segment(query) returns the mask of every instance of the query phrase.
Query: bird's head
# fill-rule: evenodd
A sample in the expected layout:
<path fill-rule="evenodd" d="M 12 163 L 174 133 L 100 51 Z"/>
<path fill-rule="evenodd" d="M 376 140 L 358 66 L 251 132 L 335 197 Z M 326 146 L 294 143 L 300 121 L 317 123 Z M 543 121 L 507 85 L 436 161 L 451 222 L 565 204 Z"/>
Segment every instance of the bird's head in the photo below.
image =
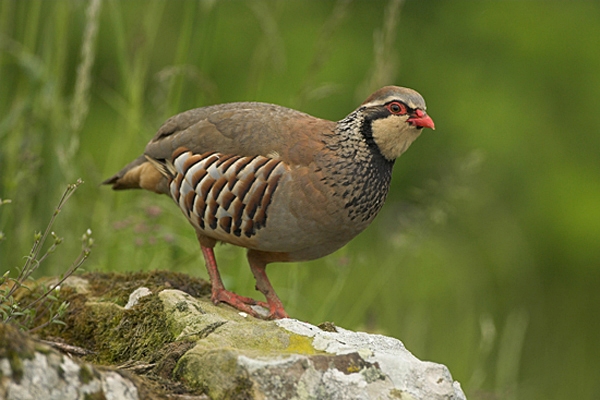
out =
<path fill-rule="evenodd" d="M 412 89 L 394 86 L 387 86 L 380 89 L 367 98 L 357 111 L 361 111 L 364 119 L 362 126 L 362 133 L 376 144 L 383 156 L 390 161 L 394 160 L 407 150 L 410 145 L 420 134 L 423 128 L 436 129 L 433 120 L 427 115 L 425 102 L 422 96 Z"/>

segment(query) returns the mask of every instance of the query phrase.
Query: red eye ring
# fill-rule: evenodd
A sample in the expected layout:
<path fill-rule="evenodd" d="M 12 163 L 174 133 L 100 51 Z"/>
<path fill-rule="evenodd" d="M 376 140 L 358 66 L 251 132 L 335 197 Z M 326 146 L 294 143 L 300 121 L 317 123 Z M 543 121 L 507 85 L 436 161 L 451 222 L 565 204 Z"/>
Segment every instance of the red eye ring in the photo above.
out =
<path fill-rule="evenodd" d="M 393 114 L 396 115 L 403 115 L 407 114 L 407 106 L 402 103 L 398 101 L 395 101 L 390 103 L 385 107 Z"/>

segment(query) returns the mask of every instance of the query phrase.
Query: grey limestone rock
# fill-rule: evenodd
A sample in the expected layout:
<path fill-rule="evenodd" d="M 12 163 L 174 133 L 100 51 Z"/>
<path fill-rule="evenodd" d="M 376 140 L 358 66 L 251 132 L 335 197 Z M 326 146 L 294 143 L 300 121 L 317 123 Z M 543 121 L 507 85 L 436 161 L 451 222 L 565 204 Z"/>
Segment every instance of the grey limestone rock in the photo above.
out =
<path fill-rule="evenodd" d="M 432 362 L 421 361 L 411 354 L 399 340 L 381 335 L 350 331 L 327 323 L 317 326 L 292 319 L 272 321 L 259 320 L 224 305 L 214 306 L 207 297 L 207 283 L 176 273 L 157 272 L 130 275 L 86 274 L 64 283 L 65 299 L 73 304 L 65 316 L 66 329 L 54 329 L 47 333 L 52 339 L 89 351 L 83 359 L 62 353 L 35 340 L 11 326 L 0 324 L 0 399 L 20 400 L 37 399 L 215 399 L 334 399 L 465 400 L 465 395 L 446 367 Z"/>
<path fill-rule="evenodd" d="M 91 365 L 74 360 L 69 357 L 45 346 L 34 343 L 22 333 L 19 340 L 28 344 L 33 350 L 19 354 L 13 354 L 9 357 L 0 357 L 0 399 L 13 400 L 74 400 L 94 398 L 103 398 L 107 400 L 135 400 L 139 399 L 137 388 L 133 382 L 114 371 L 101 371 Z M 2 330 L 15 329 L 7 326 L 2 326 Z M 12 338 L 17 337 L 18 333 L 12 332 Z"/>
<path fill-rule="evenodd" d="M 335 332 L 326 331 L 316 326 L 292 319 L 273 321 L 260 321 L 229 309 L 198 301 L 185 293 L 175 290 L 164 290 L 159 295 L 165 305 L 165 311 L 172 316 L 170 324 L 179 337 L 196 335 L 198 339 L 195 346 L 180 359 L 176 374 L 193 386 L 206 388 L 209 395 L 216 399 L 225 399 L 239 395 L 244 398 L 265 399 L 393 399 L 466 400 L 459 383 L 454 380 L 446 367 L 436 363 L 420 361 L 409 352 L 399 340 L 385 336 L 352 331 L 334 327 Z"/>

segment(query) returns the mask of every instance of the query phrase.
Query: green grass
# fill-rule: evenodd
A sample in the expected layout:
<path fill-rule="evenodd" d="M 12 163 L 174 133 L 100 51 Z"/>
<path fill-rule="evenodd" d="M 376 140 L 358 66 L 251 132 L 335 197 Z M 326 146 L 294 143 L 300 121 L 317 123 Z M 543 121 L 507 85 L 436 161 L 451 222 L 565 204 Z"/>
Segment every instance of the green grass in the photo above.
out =
<path fill-rule="evenodd" d="M 36 232 L 43 229 L 64 187 L 78 178 L 85 180 L 54 226 L 64 240 L 59 251 L 46 259 L 39 275 L 60 275 L 80 252 L 80 235 L 91 227 L 96 247 L 84 266 L 85 270 L 124 271 L 167 269 L 207 277 L 193 230 L 168 198 L 141 192 L 114 192 L 98 184 L 138 155 L 163 121 L 179 111 L 215 103 L 248 100 L 273 102 L 333 120 L 343 118 L 373 90 L 385 84 L 409 85 L 424 94 L 438 131 L 425 133 L 396 164 L 392 190 L 380 217 L 358 238 L 334 255 L 308 263 L 271 265 L 268 272 L 290 315 L 316 324 L 328 319 L 343 327 L 384 333 L 400 338 L 417 357 L 447 364 L 471 399 L 593 398 L 599 393 L 597 360 L 600 356 L 597 315 L 600 256 L 598 252 L 600 179 L 596 153 L 600 145 L 595 107 L 600 90 L 600 55 L 591 51 L 600 32 L 594 3 L 572 3 L 569 8 L 541 2 L 270 1 L 76 1 L 0 1 L 0 197 L 13 202 L 0 208 L 0 273 L 22 265 Z M 227 287 L 244 295 L 257 295 L 242 249 L 219 245 L 217 255 Z"/>

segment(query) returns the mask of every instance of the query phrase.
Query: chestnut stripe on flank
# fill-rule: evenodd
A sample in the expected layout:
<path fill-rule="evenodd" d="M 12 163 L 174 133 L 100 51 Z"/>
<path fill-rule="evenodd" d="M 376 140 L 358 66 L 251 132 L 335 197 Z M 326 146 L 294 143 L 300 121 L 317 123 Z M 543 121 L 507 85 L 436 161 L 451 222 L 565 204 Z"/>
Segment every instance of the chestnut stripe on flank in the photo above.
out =
<path fill-rule="evenodd" d="M 228 158 L 227 157 L 226 161 L 218 165 L 218 167 L 224 175 L 226 174 L 228 169 L 237 161 L 242 157 L 238 156 L 233 156 Z"/>
<path fill-rule="evenodd" d="M 250 173 L 244 180 L 238 180 L 235 184 L 232 190 L 242 202 L 245 202 L 245 197 L 251 187 L 254 183 L 256 179 L 254 173 Z M 237 188 L 237 193 L 234 192 Z"/>
<path fill-rule="evenodd" d="M 268 181 L 269 178 L 274 169 L 282 162 L 278 160 L 269 160 L 269 161 L 264 167 L 262 171 L 264 181 Z"/>
<path fill-rule="evenodd" d="M 208 211 L 206 216 L 205 221 L 213 231 L 217 228 L 217 223 L 218 221 L 215 214 L 216 213 L 216 209 L 218 206 L 215 202 L 211 201 L 209 201 L 208 206 Z"/>
<path fill-rule="evenodd" d="M 209 193 L 216 180 L 208 175 L 198 184 L 200 185 L 196 186 L 195 191 L 206 199 L 209 195 Z"/>
<path fill-rule="evenodd" d="M 266 211 L 270 204 L 272 199 L 272 195 L 276 189 L 278 185 L 281 175 L 275 175 L 271 177 L 268 183 L 269 184 L 266 193 L 262 197 L 262 201 L 259 209 L 254 218 L 257 225 L 255 229 L 259 229 L 266 226 Z"/>
<path fill-rule="evenodd" d="M 219 225 L 225 232 L 229 234 L 231 233 L 231 229 L 232 219 L 231 217 L 223 217 L 219 219 Z"/>
<path fill-rule="evenodd" d="M 235 163 L 235 167 L 232 173 L 235 176 L 237 176 L 241 170 L 247 166 L 254 159 L 252 158 L 246 157 L 242 157 Z"/>
<path fill-rule="evenodd" d="M 192 155 L 190 152 L 190 156 L 186 157 L 184 161 L 180 171 L 177 171 L 184 174 L 186 174 L 187 173 L 189 169 L 198 163 L 203 161 L 202 157 L 198 155 Z M 186 154 L 182 155 L 186 156 Z"/>
<path fill-rule="evenodd" d="M 253 220 L 250 219 L 245 221 L 243 229 L 243 234 L 247 237 L 249 238 L 256 233 L 256 230 L 254 228 L 254 224 Z"/>
<path fill-rule="evenodd" d="M 213 186 L 211 190 L 212 198 L 216 201 L 218 198 L 223 188 L 226 184 L 228 180 L 224 177 L 222 176 L 218 179 L 217 179 Z"/>
<path fill-rule="evenodd" d="M 189 152 L 189 149 L 188 149 L 184 147 L 179 147 L 172 153 L 171 158 L 173 160 L 177 159 L 180 156 L 184 153 Z"/>
<path fill-rule="evenodd" d="M 219 156 L 217 154 L 213 154 L 208 157 L 209 158 L 204 159 L 203 169 L 208 170 L 210 166 L 219 160 Z"/>
<path fill-rule="evenodd" d="M 213 197 L 205 197 L 206 205 L 205 211 L 203 217 L 208 224 L 212 229 L 216 229 L 217 225 L 217 218 L 216 216 L 219 206 Z"/>
<path fill-rule="evenodd" d="M 258 156 L 253 159 L 252 166 L 256 175 L 258 175 L 261 168 L 271 160 L 269 159 L 264 157 Z"/>
<path fill-rule="evenodd" d="M 183 177 L 183 175 L 179 174 L 177 174 L 170 184 L 171 188 L 171 195 L 175 202 L 179 203 L 180 195 L 180 187 Z"/>
<path fill-rule="evenodd" d="M 193 209 L 194 199 L 197 195 L 195 191 L 190 191 L 185 195 L 184 202 L 185 210 L 188 217 L 190 216 L 190 213 Z"/>
<path fill-rule="evenodd" d="M 222 207 L 226 210 L 228 210 L 232 201 L 236 198 L 235 194 L 228 190 L 224 192 L 220 202 L 221 206 Z"/>
<path fill-rule="evenodd" d="M 255 212 L 262 202 L 262 197 L 268 185 L 266 182 L 259 182 L 253 193 L 249 197 L 246 202 L 246 215 L 249 219 L 253 219 Z"/>
<path fill-rule="evenodd" d="M 206 203 L 205 198 L 202 196 L 197 196 L 195 200 L 194 209 L 195 214 L 199 217 L 200 220 L 203 220 L 204 218 L 205 213 L 207 204 Z"/>
<path fill-rule="evenodd" d="M 206 169 L 202 167 L 191 176 L 190 183 L 192 187 L 196 190 L 198 183 L 205 177 L 207 173 Z"/>
<path fill-rule="evenodd" d="M 238 157 L 232 154 L 227 155 L 219 154 L 219 158 L 216 164 L 214 165 L 218 168 L 221 168 L 221 165 L 233 158 Z"/>
<path fill-rule="evenodd" d="M 230 210 L 233 220 L 233 233 L 237 236 L 241 236 L 241 235 L 242 217 L 245 206 L 237 197 L 232 204 L 232 210 Z"/>
<path fill-rule="evenodd" d="M 203 159 L 205 159 L 213 155 L 217 156 L 217 157 L 221 154 L 214 151 L 209 151 L 205 152 L 198 155 Z M 191 151 L 190 152 L 191 154 Z"/>
<path fill-rule="evenodd" d="M 256 229 L 259 229 L 265 226 L 266 226 L 266 211 L 264 208 L 260 208 L 256 214 L 254 218 Z"/>

